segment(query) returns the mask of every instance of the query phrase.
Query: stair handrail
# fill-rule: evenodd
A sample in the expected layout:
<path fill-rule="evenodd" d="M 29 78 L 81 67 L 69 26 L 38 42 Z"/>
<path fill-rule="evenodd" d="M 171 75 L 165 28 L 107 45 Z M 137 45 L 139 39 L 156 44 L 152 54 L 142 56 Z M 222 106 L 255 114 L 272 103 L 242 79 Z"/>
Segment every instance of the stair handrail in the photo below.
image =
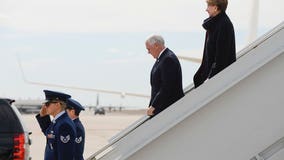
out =
<path fill-rule="evenodd" d="M 95 157 L 102 153 L 110 147 L 114 145 L 117 142 L 126 136 L 138 127 L 140 126 L 148 120 L 150 119 L 150 116 L 146 116 L 148 115 L 144 116 L 139 119 L 126 128 L 116 135 L 110 139 L 108 144 L 107 144 L 90 156 L 87 160 L 96 160 L 96 158 Z M 184 88 L 184 93 L 186 94 L 193 90 L 194 88 L 193 82 L 192 84 L 191 84 Z"/>
<path fill-rule="evenodd" d="M 266 160 L 268 159 L 278 152 L 284 148 L 284 137 L 281 138 L 271 145 L 259 153 L 255 156 L 250 159 L 251 160 Z"/>

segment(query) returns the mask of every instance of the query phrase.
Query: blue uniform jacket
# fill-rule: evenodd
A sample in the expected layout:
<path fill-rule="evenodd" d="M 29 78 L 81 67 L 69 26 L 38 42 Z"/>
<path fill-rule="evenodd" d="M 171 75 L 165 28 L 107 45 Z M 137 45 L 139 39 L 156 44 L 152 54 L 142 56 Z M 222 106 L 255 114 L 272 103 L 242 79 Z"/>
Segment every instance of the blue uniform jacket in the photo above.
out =
<path fill-rule="evenodd" d="M 68 117 L 67 113 L 65 113 L 59 117 L 55 122 L 51 122 L 50 117 L 48 116 L 40 117 L 39 113 L 36 117 L 36 118 L 40 126 L 42 131 L 46 137 L 47 140 L 45 150 L 44 160 L 74 160 L 75 142 L 76 133 L 75 126 L 72 120 Z"/>
<path fill-rule="evenodd" d="M 83 156 L 85 140 L 85 130 L 80 120 L 78 119 L 80 118 L 77 118 L 72 121 L 74 122 L 76 129 L 77 135 L 75 139 L 75 160 L 84 160 Z"/>

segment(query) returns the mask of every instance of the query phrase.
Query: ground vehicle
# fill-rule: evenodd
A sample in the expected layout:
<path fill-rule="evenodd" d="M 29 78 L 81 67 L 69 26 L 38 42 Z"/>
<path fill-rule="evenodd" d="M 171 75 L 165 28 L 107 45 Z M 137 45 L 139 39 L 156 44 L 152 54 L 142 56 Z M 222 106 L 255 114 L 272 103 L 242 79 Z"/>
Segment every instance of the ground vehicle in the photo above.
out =
<path fill-rule="evenodd" d="M 3 160 L 27 160 L 31 159 L 29 156 L 31 141 L 29 136 L 31 133 L 25 127 L 20 114 L 16 107 L 11 103 L 15 102 L 16 101 L 10 99 L 0 98 L 0 152 L 0 159 Z"/>
<path fill-rule="evenodd" d="M 94 114 L 97 115 L 95 114 L 105 115 L 105 109 L 103 108 L 99 108 L 95 109 L 95 110 Z"/>

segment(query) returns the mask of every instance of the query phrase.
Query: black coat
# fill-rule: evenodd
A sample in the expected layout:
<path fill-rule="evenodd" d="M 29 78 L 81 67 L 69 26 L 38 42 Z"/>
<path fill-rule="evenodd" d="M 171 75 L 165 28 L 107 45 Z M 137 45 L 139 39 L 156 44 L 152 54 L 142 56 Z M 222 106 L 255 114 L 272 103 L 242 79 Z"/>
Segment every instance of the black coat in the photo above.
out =
<path fill-rule="evenodd" d="M 155 115 L 159 113 L 172 104 L 182 97 L 184 96 L 182 84 L 182 72 L 180 64 L 178 59 L 174 53 L 169 49 L 167 48 L 160 56 L 156 61 L 152 69 L 150 83 L 151 81 L 151 97 L 149 106 L 153 106 L 155 108 L 154 112 L 154 116 Z"/>
<path fill-rule="evenodd" d="M 214 17 L 210 17 L 204 20 L 203 26 L 206 31 L 206 35 L 203 53 L 203 57 L 201 65 L 197 71 L 194 76 L 194 84 L 196 88 L 203 83 L 206 79 L 214 76 L 225 68 L 231 64 L 236 61 L 235 38 L 234 30 L 233 25 L 228 17 L 225 12 L 221 12 L 221 13 Z"/>

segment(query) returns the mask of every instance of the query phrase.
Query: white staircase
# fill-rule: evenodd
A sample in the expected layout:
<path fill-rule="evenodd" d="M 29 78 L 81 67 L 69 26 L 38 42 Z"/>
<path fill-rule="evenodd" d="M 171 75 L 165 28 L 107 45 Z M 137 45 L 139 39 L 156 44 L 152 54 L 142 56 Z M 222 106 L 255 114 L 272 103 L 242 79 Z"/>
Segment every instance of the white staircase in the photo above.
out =
<path fill-rule="evenodd" d="M 104 160 L 185 160 L 189 159 L 196 160 L 264 160 L 284 160 L 284 152 L 282 149 L 284 146 L 284 108 L 284 22 L 238 53 L 239 57 L 237 61 L 198 88 L 191 90 L 180 100 L 152 119 L 145 121 L 148 117 L 142 117 L 140 121 L 134 124 L 115 137 L 108 145 L 88 159 L 93 160 L 97 159 Z"/>

